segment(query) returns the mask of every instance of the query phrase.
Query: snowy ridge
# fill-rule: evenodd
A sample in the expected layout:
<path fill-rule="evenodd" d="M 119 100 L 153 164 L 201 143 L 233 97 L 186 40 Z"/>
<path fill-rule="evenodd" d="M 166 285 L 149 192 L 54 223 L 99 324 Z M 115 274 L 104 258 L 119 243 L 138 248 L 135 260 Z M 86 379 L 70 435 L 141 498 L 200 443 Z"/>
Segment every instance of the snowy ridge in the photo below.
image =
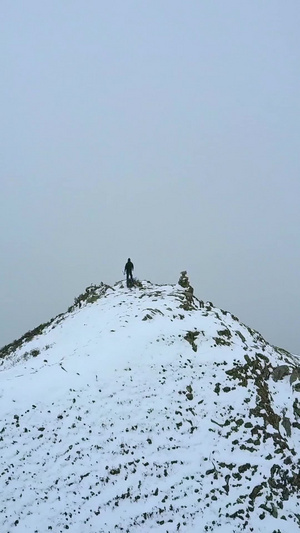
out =
<path fill-rule="evenodd" d="M 177 285 L 154 285 L 149 282 L 139 282 L 133 290 L 127 290 L 120 281 L 113 288 L 104 284 L 88 287 L 68 311 L 1 350 L 0 383 L 1 411 L 0 439 L 1 455 L 1 532 L 63 532 L 69 529 L 72 533 L 121 531 L 132 533 L 140 531 L 191 532 L 197 531 L 291 533 L 300 527 L 299 493 L 300 395 L 299 358 L 270 345 L 256 332 L 242 324 L 232 315 L 196 298 L 184 273 Z"/>

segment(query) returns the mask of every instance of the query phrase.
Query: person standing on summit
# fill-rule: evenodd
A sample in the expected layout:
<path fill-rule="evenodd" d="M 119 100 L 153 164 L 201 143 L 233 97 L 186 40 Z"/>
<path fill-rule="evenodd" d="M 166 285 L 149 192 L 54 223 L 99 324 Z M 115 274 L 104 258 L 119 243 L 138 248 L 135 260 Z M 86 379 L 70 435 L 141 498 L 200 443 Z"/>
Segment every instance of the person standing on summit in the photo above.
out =
<path fill-rule="evenodd" d="M 130 258 L 128 258 L 128 260 L 125 266 L 124 271 L 125 273 L 126 271 L 126 277 L 127 283 L 130 279 L 131 282 L 133 282 L 133 277 L 132 273 L 134 269 L 134 267 L 133 263 L 132 263 Z"/>

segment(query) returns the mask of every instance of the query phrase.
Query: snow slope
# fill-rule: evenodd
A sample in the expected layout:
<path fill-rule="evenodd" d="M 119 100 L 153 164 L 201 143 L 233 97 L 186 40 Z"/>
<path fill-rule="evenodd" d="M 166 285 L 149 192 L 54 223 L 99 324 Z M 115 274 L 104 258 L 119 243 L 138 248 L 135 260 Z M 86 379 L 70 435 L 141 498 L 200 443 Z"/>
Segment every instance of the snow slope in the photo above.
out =
<path fill-rule="evenodd" d="M 299 496 L 300 390 L 299 358 L 270 345 L 257 333 L 239 322 L 236 317 L 194 297 L 187 278 L 183 275 L 178 285 L 157 286 L 145 281 L 130 291 L 119 281 L 113 288 L 103 284 L 87 288 L 69 310 L 0 351 L 0 441 L 1 533 L 39 532 L 105 533 L 112 532 L 201 532 L 205 531 L 271 533 L 292 533 L 299 530 L 300 522 Z"/>

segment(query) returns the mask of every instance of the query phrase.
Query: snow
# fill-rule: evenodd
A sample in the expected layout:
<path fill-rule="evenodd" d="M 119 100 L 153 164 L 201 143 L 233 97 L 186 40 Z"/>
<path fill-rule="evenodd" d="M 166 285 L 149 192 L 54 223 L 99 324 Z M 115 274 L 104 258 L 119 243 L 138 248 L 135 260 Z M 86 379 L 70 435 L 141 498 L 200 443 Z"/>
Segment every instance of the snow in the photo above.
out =
<path fill-rule="evenodd" d="M 274 462 L 287 469 L 291 467 L 283 463 L 285 456 L 277 453 L 271 437 L 257 444 L 248 444 L 249 438 L 256 439 L 250 430 L 258 423 L 253 413 L 257 400 L 257 392 L 252 377 L 244 387 L 225 372 L 239 364 L 245 364 L 244 355 L 264 354 L 275 368 L 285 357 L 230 314 L 209 305 L 202 306 L 196 298 L 186 307 L 186 291 L 178 285 L 157 286 L 145 281 L 138 287 L 128 291 L 120 282 L 113 287 L 101 286 L 91 291 L 92 301 L 87 298 L 51 323 L 42 332 L 2 359 L 0 377 L 1 517 L 1 532 L 62 532 L 69 529 L 72 533 L 126 531 L 132 533 L 141 531 L 184 532 L 204 531 L 272 533 L 278 530 L 282 533 L 292 533 L 299 530 L 295 513 L 299 513 L 297 494 L 291 494 L 276 517 L 261 507 L 270 491 L 268 486 L 255 498 L 252 511 L 249 496 L 255 487 L 266 481 Z M 274 411 L 280 414 L 285 408 L 287 417 L 294 420 L 293 403 L 300 395 L 290 386 L 288 376 L 275 383 L 270 376 L 268 383 Z M 291 436 L 287 437 L 280 421 L 281 438 L 295 454 L 293 461 L 299 461 L 299 429 L 293 427 Z M 195 333 L 196 352 L 185 338 L 188 332 Z M 269 434 L 277 433 L 273 426 L 268 427 Z M 226 341 L 218 345 L 216 338 Z M 241 515 L 231 516 L 241 509 Z M 36 357 L 29 353 L 35 349 Z M 270 453 L 274 460 L 266 459 Z"/>

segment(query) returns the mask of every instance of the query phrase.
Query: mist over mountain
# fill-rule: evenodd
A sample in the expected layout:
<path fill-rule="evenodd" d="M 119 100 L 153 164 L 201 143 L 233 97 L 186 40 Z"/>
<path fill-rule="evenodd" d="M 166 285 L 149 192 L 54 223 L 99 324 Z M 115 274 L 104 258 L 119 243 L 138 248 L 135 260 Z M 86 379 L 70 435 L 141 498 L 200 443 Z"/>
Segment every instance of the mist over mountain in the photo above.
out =
<path fill-rule="evenodd" d="M 241 323 L 236 316 L 196 297 L 184 271 L 176 285 L 159 285 L 139 280 L 131 290 L 124 283 L 92 285 L 76 298 L 68 310 L 0 350 L 0 399 L 1 419 L 0 434 L 1 532 L 49 532 L 96 533 L 154 531 L 165 533 L 219 531 L 223 533 L 294 533 L 300 528 L 299 492 L 300 396 L 300 358 L 267 342 L 258 332 Z"/>

